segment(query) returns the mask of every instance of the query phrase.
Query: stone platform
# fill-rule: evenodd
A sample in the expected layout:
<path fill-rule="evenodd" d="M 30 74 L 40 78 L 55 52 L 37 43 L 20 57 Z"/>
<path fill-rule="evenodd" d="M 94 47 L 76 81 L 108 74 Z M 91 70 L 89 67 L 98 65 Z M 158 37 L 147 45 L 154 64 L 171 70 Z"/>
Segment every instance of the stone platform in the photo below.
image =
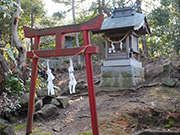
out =
<path fill-rule="evenodd" d="M 130 88 L 135 85 L 144 81 L 144 69 L 142 66 L 141 62 L 140 62 L 130 59 L 126 60 L 121 61 L 121 60 L 105 61 L 103 66 L 101 68 L 101 81 L 100 86 L 103 87 L 116 87 L 124 89 L 129 88 Z"/>

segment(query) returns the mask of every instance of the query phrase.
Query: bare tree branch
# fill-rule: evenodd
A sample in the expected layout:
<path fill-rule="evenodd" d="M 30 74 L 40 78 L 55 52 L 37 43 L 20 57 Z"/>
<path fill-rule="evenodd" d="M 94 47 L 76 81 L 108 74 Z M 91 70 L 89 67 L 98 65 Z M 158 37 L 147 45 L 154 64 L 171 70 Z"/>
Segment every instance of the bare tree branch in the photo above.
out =
<path fill-rule="evenodd" d="M 26 54 L 26 50 L 21 44 L 18 37 L 17 29 L 19 17 L 19 15 L 21 11 L 21 5 L 20 0 L 17 0 L 17 6 L 18 4 L 16 11 L 14 13 L 14 17 L 12 25 L 12 41 L 14 41 L 15 45 L 15 46 L 19 52 L 18 59 L 18 64 L 20 68 L 24 66 L 25 62 Z"/>

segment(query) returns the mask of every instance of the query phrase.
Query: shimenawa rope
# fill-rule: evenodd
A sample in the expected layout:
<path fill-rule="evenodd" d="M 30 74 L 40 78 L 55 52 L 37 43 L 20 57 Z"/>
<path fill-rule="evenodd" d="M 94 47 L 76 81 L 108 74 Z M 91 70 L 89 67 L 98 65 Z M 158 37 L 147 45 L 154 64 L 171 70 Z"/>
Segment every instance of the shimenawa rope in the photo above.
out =
<path fill-rule="evenodd" d="M 90 46 L 92 45 L 87 45 L 83 48 L 85 49 L 83 49 L 74 55 L 70 57 L 72 58 L 82 53 L 84 56 L 86 49 Z M 34 50 L 32 50 L 33 56 L 33 58 L 37 58 L 42 60 L 46 60 L 47 62 L 47 59 L 40 57 L 35 54 Z M 58 61 L 62 61 L 63 59 L 63 61 L 67 59 L 70 59 L 68 58 L 61 58 L 63 57 L 59 58 L 58 60 L 48 60 L 50 61 L 54 61 L 54 62 Z"/>

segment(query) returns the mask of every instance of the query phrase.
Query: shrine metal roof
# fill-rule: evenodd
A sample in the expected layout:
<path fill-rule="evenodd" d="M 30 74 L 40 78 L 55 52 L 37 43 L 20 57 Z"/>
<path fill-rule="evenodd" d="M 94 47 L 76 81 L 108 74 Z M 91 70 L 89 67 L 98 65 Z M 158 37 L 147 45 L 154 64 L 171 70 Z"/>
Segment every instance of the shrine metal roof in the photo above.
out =
<path fill-rule="evenodd" d="M 146 16 L 142 14 L 138 13 L 134 13 L 134 14 L 126 16 L 118 17 L 114 18 L 116 17 L 110 17 L 106 19 L 104 19 L 101 29 L 99 32 L 97 30 L 97 33 L 101 32 L 100 33 L 110 30 L 112 30 L 126 28 L 133 28 L 136 32 L 141 31 L 141 35 L 148 34 L 150 34 L 150 30 L 147 23 Z"/>
<path fill-rule="evenodd" d="M 102 25 L 101 30 L 114 29 L 119 28 L 132 27 L 140 25 L 145 19 L 145 15 L 137 13 L 133 14 L 135 15 L 121 17 L 119 18 L 112 18 L 110 17 L 104 20 Z"/>

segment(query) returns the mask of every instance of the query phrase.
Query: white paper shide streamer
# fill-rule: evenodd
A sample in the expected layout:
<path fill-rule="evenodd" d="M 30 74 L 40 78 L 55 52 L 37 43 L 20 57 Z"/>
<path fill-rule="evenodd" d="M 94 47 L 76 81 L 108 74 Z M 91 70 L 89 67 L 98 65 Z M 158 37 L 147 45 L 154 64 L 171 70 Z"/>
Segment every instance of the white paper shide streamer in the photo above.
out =
<path fill-rule="evenodd" d="M 77 83 L 73 73 L 74 72 L 72 59 L 70 57 L 69 61 L 70 59 L 70 67 L 68 68 L 69 74 L 69 88 L 70 94 L 76 93 L 75 92 L 75 87 Z"/>
<path fill-rule="evenodd" d="M 53 79 L 54 81 L 55 77 L 52 73 L 50 68 L 49 67 L 49 60 L 47 60 L 47 73 L 48 77 L 47 82 L 48 80 L 48 87 L 47 85 L 48 89 L 48 95 L 55 95 L 54 88 Z"/>
<path fill-rule="evenodd" d="M 111 48 L 109 48 L 109 53 L 115 53 L 116 52 L 115 47 L 112 41 L 111 46 Z"/>

